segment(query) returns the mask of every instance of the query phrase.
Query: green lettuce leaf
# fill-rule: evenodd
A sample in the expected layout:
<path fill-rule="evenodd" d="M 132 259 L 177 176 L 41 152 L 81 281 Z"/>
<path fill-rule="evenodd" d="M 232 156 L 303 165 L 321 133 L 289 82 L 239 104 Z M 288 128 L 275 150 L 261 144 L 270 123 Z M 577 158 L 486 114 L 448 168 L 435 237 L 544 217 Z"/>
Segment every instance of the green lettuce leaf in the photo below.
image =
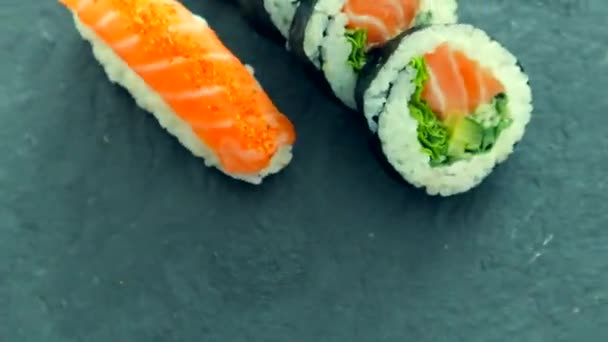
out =
<path fill-rule="evenodd" d="M 430 155 L 430 166 L 441 166 L 450 164 L 458 160 L 468 158 L 475 154 L 485 153 L 493 148 L 501 132 L 510 126 L 512 121 L 507 109 L 508 97 L 503 93 L 496 95 L 489 106 L 485 106 L 482 113 L 475 113 L 463 119 L 469 123 L 456 119 L 442 122 L 421 97 L 424 86 L 429 76 L 427 68 L 423 57 L 416 57 L 410 61 L 409 66 L 416 71 L 416 76 L 412 82 L 415 87 L 415 91 L 408 104 L 410 115 L 418 122 L 417 137 L 422 147 L 422 151 Z M 453 147 L 449 145 L 457 127 L 459 131 L 458 141 L 454 141 Z M 483 125 L 483 119 L 478 115 L 489 117 L 492 123 Z M 463 137 L 467 139 L 462 141 Z"/>
<path fill-rule="evenodd" d="M 507 102 L 508 100 L 506 94 L 502 93 L 495 96 L 492 103 L 495 113 L 498 116 L 499 120 L 495 126 L 486 128 L 484 130 L 483 141 L 479 149 L 471 152 L 476 153 L 483 153 L 488 151 L 492 149 L 501 132 L 507 128 L 512 124 L 512 120 L 509 115 L 507 111 Z"/>
<path fill-rule="evenodd" d="M 353 68 L 356 73 L 360 72 L 367 61 L 366 51 L 367 37 L 367 31 L 364 29 L 358 29 L 354 30 L 350 29 L 346 29 L 346 37 L 352 48 L 347 62 Z"/>
<path fill-rule="evenodd" d="M 416 76 L 413 82 L 416 88 L 409 102 L 408 107 L 411 115 L 418 123 L 417 134 L 418 132 L 418 139 L 422 146 L 422 150 L 430 156 L 430 165 L 437 166 L 449 161 L 447 155 L 449 139 L 449 133 L 447 129 L 431 109 L 425 101 L 420 98 L 425 84 L 429 77 L 423 57 L 418 57 L 411 60 L 409 65 L 416 70 Z"/>
<path fill-rule="evenodd" d="M 421 12 L 415 17 L 414 22 L 414 26 L 423 26 L 430 25 L 433 19 L 433 17 L 431 11 L 424 11 L 426 12 Z"/>

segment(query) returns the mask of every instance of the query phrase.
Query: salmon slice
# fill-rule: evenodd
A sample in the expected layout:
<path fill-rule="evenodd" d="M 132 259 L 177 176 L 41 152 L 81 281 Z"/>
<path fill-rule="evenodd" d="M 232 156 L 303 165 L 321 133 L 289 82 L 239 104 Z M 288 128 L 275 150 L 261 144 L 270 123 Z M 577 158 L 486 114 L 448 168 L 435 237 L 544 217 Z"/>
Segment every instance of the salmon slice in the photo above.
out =
<path fill-rule="evenodd" d="M 280 148 L 295 143 L 295 129 L 291 122 L 279 111 L 251 73 L 231 52 L 202 18 L 196 16 L 176 0 L 58 0 L 78 16 L 82 23 L 93 30 L 151 89 L 160 95 L 177 116 L 188 124 L 199 139 L 218 156 L 222 169 L 231 174 L 257 174 L 270 167 L 271 159 Z"/>
<path fill-rule="evenodd" d="M 351 29 L 363 29 L 367 30 L 368 42 L 370 46 L 381 44 L 397 35 L 411 26 L 418 10 L 419 6 L 419 0 L 346 0 L 343 12 L 348 16 L 349 20 L 347 27 Z"/>
<path fill-rule="evenodd" d="M 421 97 L 442 120 L 452 115 L 460 115 L 465 116 L 473 113 L 480 105 L 488 103 L 498 94 L 504 91 L 504 86 L 494 77 L 490 71 L 480 66 L 479 63 L 465 55 L 462 51 L 455 50 L 447 43 L 443 43 L 432 52 L 425 54 L 424 58 L 429 75 L 429 79 L 425 83 Z"/>

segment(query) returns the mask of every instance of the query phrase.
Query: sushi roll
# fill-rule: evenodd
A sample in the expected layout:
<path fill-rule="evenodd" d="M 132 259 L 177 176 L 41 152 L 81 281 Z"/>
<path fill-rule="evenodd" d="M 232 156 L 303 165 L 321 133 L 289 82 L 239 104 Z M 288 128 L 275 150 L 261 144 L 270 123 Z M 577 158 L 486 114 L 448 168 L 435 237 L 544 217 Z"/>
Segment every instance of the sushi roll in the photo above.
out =
<path fill-rule="evenodd" d="M 369 52 L 372 48 L 381 46 L 402 32 L 416 26 L 446 23 L 453 23 L 457 21 L 457 0 L 302 0 L 298 7 L 290 30 L 289 43 L 290 50 L 303 61 L 322 71 L 334 94 L 341 102 L 352 109 L 356 108 L 354 92 L 359 73 L 367 61 Z"/>
<path fill-rule="evenodd" d="M 498 163 L 505 161 L 522 138 L 532 112 L 532 95 L 527 76 L 515 56 L 480 29 L 467 24 L 451 24 L 415 28 L 403 33 L 376 51 L 362 72 L 356 90 L 358 107 L 367 119 L 369 127 L 379 138 L 384 156 L 405 181 L 419 188 L 425 188 L 428 194 L 448 196 L 464 192 L 478 185 Z"/>
<path fill-rule="evenodd" d="M 289 32 L 296 10 L 299 6 L 300 0 L 237 0 L 243 13 L 253 22 L 259 27 L 264 29 L 269 32 L 278 33 L 283 39 L 287 39 Z"/>
<path fill-rule="evenodd" d="M 295 140 L 295 130 L 288 118 L 279 111 L 254 77 L 251 69 L 241 63 L 221 41 L 203 18 L 195 15 L 176 0 L 59 0 L 72 12 L 76 27 L 83 38 L 92 44 L 94 56 L 103 67 L 110 80 L 126 88 L 140 107 L 153 114 L 162 126 L 196 156 L 203 158 L 207 166 L 215 167 L 227 175 L 252 184 L 260 184 L 265 176 L 279 172 L 292 160 L 292 146 Z"/>

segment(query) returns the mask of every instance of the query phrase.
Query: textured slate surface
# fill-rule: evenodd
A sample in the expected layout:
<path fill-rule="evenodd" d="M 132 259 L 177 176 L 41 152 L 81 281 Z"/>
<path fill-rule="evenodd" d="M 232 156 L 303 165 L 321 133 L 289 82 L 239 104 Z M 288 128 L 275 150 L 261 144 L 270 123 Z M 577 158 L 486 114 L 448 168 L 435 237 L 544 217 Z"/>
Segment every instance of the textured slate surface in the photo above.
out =
<path fill-rule="evenodd" d="M 535 116 L 517 153 L 474 192 L 450 199 L 431 198 L 397 183 L 385 174 L 369 151 L 362 126 L 352 120 L 352 114 L 330 100 L 282 48 L 252 31 L 231 5 L 220 1 L 185 1 L 191 9 L 206 16 L 222 38 L 245 62 L 253 64 L 263 85 L 298 127 L 299 138 L 293 165 L 258 189 L 242 185 L 206 168 L 160 128 L 152 117 L 138 109 L 124 91 L 110 84 L 93 60 L 89 47 L 79 39 L 67 13 L 53 1 L 4 1 L 0 9 L 1 102 L 0 153 L 0 342 L 203 341 L 207 342 L 444 341 L 505 341 L 596 342 L 608 340 L 608 219 L 606 187 L 608 103 L 604 90 L 608 87 L 607 4 L 604 0 L 462 1 L 461 19 L 483 27 L 520 56 L 530 75 L 536 101 Z"/>

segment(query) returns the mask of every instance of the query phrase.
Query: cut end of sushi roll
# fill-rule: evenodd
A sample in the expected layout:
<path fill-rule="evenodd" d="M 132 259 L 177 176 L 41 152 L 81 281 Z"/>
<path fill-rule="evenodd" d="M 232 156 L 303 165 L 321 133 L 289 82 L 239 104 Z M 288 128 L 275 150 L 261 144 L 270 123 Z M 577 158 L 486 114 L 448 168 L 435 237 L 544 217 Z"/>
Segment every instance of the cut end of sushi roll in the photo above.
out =
<path fill-rule="evenodd" d="M 152 0 L 145 2 L 160 7 L 173 4 L 176 16 L 185 16 L 182 35 L 171 39 L 192 39 L 193 44 L 203 44 L 206 52 L 192 63 L 204 64 L 212 74 L 200 74 L 202 86 L 191 89 L 186 80 L 192 81 L 192 75 L 188 75 L 188 61 L 175 52 L 178 48 L 150 50 L 149 45 L 136 45 L 147 38 L 127 32 L 119 32 L 128 26 L 118 20 L 119 9 L 111 8 L 112 1 L 97 0 L 97 6 L 110 7 L 106 15 L 99 13 L 103 8 L 76 10 L 77 1 L 65 0 L 72 12 L 76 27 L 81 36 L 91 44 L 94 56 L 101 65 L 111 81 L 127 89 L 139 107 L 153 114 L 162 127 L 178 139 L 180 143 L 196 156 L 204 159 L 205 165 L 216 168 L 232 178 L 259 185 L 265 177 L 278 172 L 288 165 L 292 158 L 292 146 L 295 139 L 295 128 L 271 103 L 255 79 L 252 68 L 242 64 L 225 48 L 207 25 L 203 18 L 193 15 L 174 1 Z M 230 93 L 218 75 L 223 72 L 229 73 L 238 84 L 249 97 L 238 97 L 238 92 Z M 112 20 L 119 22 L 111 29 Z M 158 18 L 170 21 L 178 18 Z M 247 112 L 241 112 L 241 108 L 249 108 Z M 194 16 L 194 22 L 186 21 Z M 162 27 L 153 27 L 164 32 Z"/>
<path fill-rule="evenodd" d="M 262 0 L 265 10 L 268 14 L 272 22 L 277 29 L 283 36 L 284 38 L 288 37 L 290 28 L 297 9 L 301 0 Z"/>
<path fill-rule="evenodd" d="M 465 192 L 481 183 L 492 171 L 495 166 L 508 158 L 517 142 L 522 139 L 532 111 L 532 95 L 528 80 L 515 56 L 481 30 L 468 24 L 433 25 L 405 33 L 394 39 L 372 65 L 367 67 L 357 86 L 358 98 L 371 130 L 379 137 L 384 155 L 395 170 L 410 184 L 425 189 L 428 194 L 447 196 Z"/>
<path fill-rule="evenodd" d="M 335 96 L 351 109 L 356 109 L 355 90 L 357 80 L 362 69 L 367 63 L 371 49 L 383 45 L 402 32 L 414 27 L 434 24 L 453 23 L 457 22 L 457 0 L 379 0 L 375 1 L 363 0 L 302 0 L 294 19 L 290 34 L 290 45 L 296 54 L 306 62 L 312 64 L 323 72 Z"/>
<path fill-rule="evenodd" d="M 253 26 L 260 32 L 277 41 L 283 40 L 283 42 L 287 39 L 290 27 L 298 5 L 300 0 L 237 0 L 241 11 L 254 25 Z"/>

